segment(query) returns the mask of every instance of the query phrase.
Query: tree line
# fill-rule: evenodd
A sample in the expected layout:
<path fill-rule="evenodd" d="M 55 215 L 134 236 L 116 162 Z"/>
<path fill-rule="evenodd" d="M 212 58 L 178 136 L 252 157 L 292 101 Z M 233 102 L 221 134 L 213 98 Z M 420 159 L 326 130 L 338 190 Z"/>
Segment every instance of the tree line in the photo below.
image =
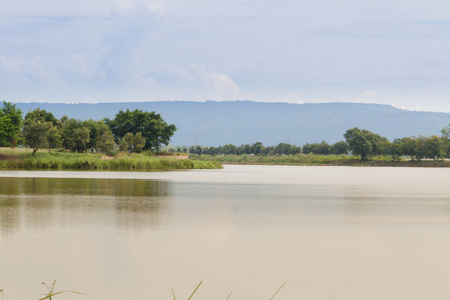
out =
<path fill-rule="evenodd" d="M 326 142 L 307 144 L 300 146 L 293 145 L 286 143 L 281 143 L 276 146 L 265 146 L 260 142 L 236 146 L 232 144 L 228 144 L 218 147 L 198 146 L 200 145 L 169 147 L 165 148 L 171 152 L 181 152 L 199 155 L 209 155 L 213 156 L 222 155 L 255 155 L 262 156 L 285 155 L 311 154 L 322 155 L 346 155 L 350 153 L 359 156 L 361 160 L 367 160 L 372 157 L 382 155 L 390 157 L 394 161 L 398 160 L 402 157 L 409 157 L 413 160 L 430 159 L 436 160 L 450 157 L 450 124 L 441 130 L 442 136 L 433 135 L 429 137 L 423 136 L 398 138 L 391 142 L 386 138 L 365 129 L 354 128 L 347 130 L 344 134 L 345 141 L 340 141 L 330 145 Z"/>
<path fill-rule="evenodd" d="M 330 146 L 324 141 L 321 143 L 307 144 L 302 147 L 300 146 L 292 145 L 288 143 L 280 143 L 275 146 L 264 146 L 260 141 L 252 144 L 245 144 L 238 146 L 232 144 L 228 144 L 216 147 L 212 146 L 210 147 L 206 146 L 194 145 L 187 147 L 188 146 L 167 147 L 166 149 L 170 152 L 179 152 L 200 155 L 210 155 L 214 156 L 219 155 L 258 155 L 262 156 L 285 155 L 294 155 L 303 153 L 306 154 L 310 153 L 326 155 L 329 154 L 348 154 L 348 147 L 346 143 L 342 141 L 334 144 Z"/>
<path fill-rule="evenodd" d="M 97 152 L 110 153 L 116 150 L 134 152 L 140 152 L 144 150 L 156 151 L 160 149 L 162 145 L 168 145 L 171 137 L 177 129 L 175 125 L 166 123 L 159 114 L 152 112 L 145 112 L 141 110 L 125 111 L 120 110 L 114 119 L 92 120 L 79 120 L 65 116 L 60 119 L 55 118 L 53 114 L 39 108 L 29 112 L 23 117 L 22 111 L 9 102 L 3 102 L 0 112 L 0 146 L 7 147 L 26 146 L 33 149 L 33 155 L 41 148 L 53 149 L 62 147 L 68 150 L 76 152 Z"/>

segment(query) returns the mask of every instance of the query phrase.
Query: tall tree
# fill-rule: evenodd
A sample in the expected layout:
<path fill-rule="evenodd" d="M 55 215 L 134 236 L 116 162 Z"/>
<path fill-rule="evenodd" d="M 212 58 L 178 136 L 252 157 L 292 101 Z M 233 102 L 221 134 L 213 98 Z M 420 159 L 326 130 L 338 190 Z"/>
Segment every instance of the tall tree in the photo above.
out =
<path fill-rule="evenodd" d="M 143 138 L 141 133 L 139 132 L 135 135 L 132 133 L 127 133 L 122 139 L 120 145 L 120 150 L 123 151 L 128 151 L 136 153 L 142 152 L 143 149 L 145 145 L 145 138 Z"/>
<path fill-rule="evenodd" d="M 72 118 L 70 119 L 65 118 L 63 122 L 62 133 L 63 146 L 67 149 L 69 149 L 72 151 L 76 151 L 76 142 L 74 138 L 73 134 L 76 129 L 81 128 L 81 121 L 77 121 L 77 120 Z"/>
<path fill-rule="evenodd" d="M 55 148 L 60 147 L 61 143 L 61 130 L 57 128 L 59 127 L 53 126 L 51 126 L 47 133 L 47 141 L 49 153 L 50 153 L 51 149 Z"/>
<path fill-rule="evenodd" d="M 60 126 L 61 122 L 57 119 L 54 116 L 51 112 L 47 112 L 46 110 L 42 110 L 38 108 L 33 111 L 28 112 L 26 116 L 25 117 L 25 123 L 26 123 L 30 120 L 50 122 L 54 126 Z"/>
<path fill-rule="evenodd" d="M 48 146 L 48 132 L 53 125 L 54 127 L 54 121 L 57 125 L 58 122 L 51 113 L 47 113 L 45 110 L 41 110 L 38 108 L 33 111 L 28 112 L 25 117 L 23 129 L 22 134 L 25 140 L 25 144 L 33 149 L 33 156 L 40 148 L 44 148 Z"/>
<path fill-rule="evenodd" d="M 8 102 L 4 101 L 3 106 L 0 110 L 0 145 L 4 146 L 8 144 L 12 147 L 15 147 L 20 135 L 20 131 L 22 123 L 22 111 L 16 107 L 17 106 Z"/>
<path fill-rule="evenodd" d="M 443 144 L 443 150 L 446 157 L 450 157 L 450 123 L 441 130 L 442 135 L 441 137 Z"/>
<path fill-rule="evenodd" d="M 177 129 L 175 125 L 171 124 L 170 125 L 165 122 L 160 115 L 153 112 L 145 112 L 141 110 L 137 110 L 131 111 L 127 109 L 125 112 L 120 110 L 113 120 L 105 119 L 115 137 L 119 140 L 123 138 L 127 133 L 131 133 L 135 134 L 141 132 L 146 141 L 144 149 L 155 150 L 159 150 L 162 145 L 168 145 L 170 139 Z"/>
<path fill-rule="evenodd" d="M 39 120 L 38 121 L 34 120 L 30 120 L 24 125 L 22 133 L 25 139 L 25 144 L 33 149 L 32 155 L 34 155 L 40 148 L 44 148 L 48 146 L 47 134 L 52 125 L 52 123 L 47 122 Z"/>
<path fill-rule="evenodd" d="M 100 135 L 100 136 L 99 140 L 97 144 L 98 147 L 101 152 L 106 153 L 110 152 L 114 150 L 116 146 L 115 144 L 114 137 L 110 130 L 109 130 Z"/>
<path fill-rule="evenodd" d="M 72 139 L 75 146 L 75 150 L 78 152 L 87 152 L 87 146 L 90 140 L 90 134 L 89 129 L 85 127 L 81 127 L 74 130 L 72 135 Z"/>
<path fill-rule="evenodd" d="M 99 151 L 99 144 L 101 136 L 105 134 L 106 132 L 110 132 L 112 135 L 111 131 L 105 121 L 103 120 L 95 121 L 97 120 L 88 119 L 90 120 L 85 120 L 81 122 L 79 122 L 81 127 L 84 127 L 89 129 L 90 135 L 90 140 L 87 146 L 87 148 L 91 150 L 93 153 L 94 149 L 95 151 Z"/>
<path fill-rule="evenodd" d="M 342 154 L 348 154 L 348 144 L 344 141 L 339 141 L 332 145 L 331 145 L 330 149 L 330 153 L 333 154 L 337 155 Z"/>
<path fill-rule="evenodd" d="M 349 146 L 349 150 L 355 155 L 360 155 L 361 160 L 367 160 L 371 156 L 381 154 L 382 150 L 382 145 L 386 138 L 380 136 L 380 135 L 373 133 L 368 130 L 364 129 L 360 129 L 356 127 L 346 131 L 344 135 L 346 141 Z"/>
<path fill-rule="evenodd" d="M 418 144 L 418 139 L 414 137 L 403 137 L 405 138 L 396 139 L 395 138 L 394 143 L 399 144 L 400 148 L 401 155 L 409 156 L 412 160 L 414 160 L 416 153 L 416 148 Z"/>

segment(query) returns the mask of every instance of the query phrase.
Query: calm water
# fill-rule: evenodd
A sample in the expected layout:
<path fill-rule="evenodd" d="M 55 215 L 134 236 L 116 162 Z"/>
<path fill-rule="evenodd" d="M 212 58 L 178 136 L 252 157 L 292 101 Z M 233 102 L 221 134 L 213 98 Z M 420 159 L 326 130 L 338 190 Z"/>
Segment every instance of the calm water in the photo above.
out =
<path fill-rule="evenodd" d="M 57 279 L 56 290 L 74 290 L 86 293 L 91 297 L 67 294 L 59 295 L 56 299 L 94 299 L 98 300 L 125 299 L 172 299 L 172 286 L 178 299 L 186 299 L 200 281 L 205 281 L 192 300 L 225 299 L 232 290 L 231 299 L 269 299 L 284 281 L 289 281 L 275 299 L 382 299 L 450 299 L 450 169 L 247 166 L 226 166 L 224 170 L 137 173 L 109 172 L 0 172 L 0 288 L 5 290 L 4 300 L 38 299 L 45 289 L 40 282 Z"/>

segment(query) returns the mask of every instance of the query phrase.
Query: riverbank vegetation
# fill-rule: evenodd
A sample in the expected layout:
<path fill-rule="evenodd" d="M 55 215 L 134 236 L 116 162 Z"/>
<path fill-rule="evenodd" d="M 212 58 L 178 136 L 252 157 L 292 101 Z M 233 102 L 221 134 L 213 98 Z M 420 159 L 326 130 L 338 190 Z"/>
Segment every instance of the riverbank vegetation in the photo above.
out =
<path fill-rule="evenodd" d="M 114 119 L 94 120 L 78 120 L 64 116 L 59 119 L 55 118 L 52 113 L 38 108 L 29 112 L 23 118 L 21 110 L 11 103 L 5 101 L 0 109 L 0 147 L 28 147 L 33 149 L 32 156 L 40 149 L 46 148 L 50 151 L 62 147 L 73 152 L 100 152 L 106 154 L 113 154 L 119 151 L 137 153 L 147 150 L 152 151 L 158 151 L 162 145 L 168 145 L 172 136 L 177 129 L 175 125 L 166 123 L 159 114 L 139 110 L 131 111 L 119 111 Z"/>
<path fill-rule="evenodd" d="M 347 130 L 344 134 L 345 141 L 340 141 L 331 145 L 324 141 L 320 143 L 306 144 L 301 147 L 285 143 L 281 143 L 276 146 L 265 146 L 259 142 L 252 144 L 237 146 L 230 144 L 217 147 L 189 146 L 167 147 L 166 151 L 180 151 L 187 152 L 193 157 L 207 161 L 218 161 L 223 163 L 244 164 L 272 164 L 295 165 L 343 165 L 386 166 L 418 166 L 441 167 L 450 167 L 450 162 L 446 160 L 450 157 L 450 124 L 441 130 L 442 137 L 436 135 L 429 137 L 422 136 L 398 138 L 391 142 L 386 138 L 365 129 L 354 128 Z"/>
<path fill-rule="evenodd" d="M 219 161 L 204 161 L 188 159 L 181 159 L 177 156 L 169 156 L 159 157 L 150 152 L 146 152 L 141 154 L 133 153 L 120 153 L 114 156 L 107 156 L 97 153 L 79 153 L 69 152 L 63 149 L 49 153 L 47 152 L 39 152 L 33 155 L 31 151 L 11 150 L 3 148 L 0 151 L 0 169 L 46 170 L 144 170 L 196 169 L 215 169 L 223 167 Z"/>
<path fill-rule="evenodd" d="M 162 145 L 167 145 L 176 130 L 176 125 L 168 124 L 156 112 L 130 111 L 119 111 L 114 120 L 75 120 L 64 116 L 58 121 L 51 112 L 38 109 L 28 112 L 22 119 L 22 112 L 10 103 L 4 102 L 0 110 L 0 146 L 7 147 L 0 151 L 0 169 L 37 169 L 60 170 L 66 169 L 99 170 L 154 170 L 187 169 L 221 168 L 220 162 L 214 161 L 208 162 L 191 160 L 185 155 L 175 155 L 171 153 L 167 153 L 162 157 L 158 155 Z"/>
<path fill-rule="evenodd" d="M 407 158 L 402 158 L 399 160 L 393 161 L 389 156 L 381 156 L 373 157 L 368 160 L 361 161 L 359 156 L 345 155 L 329 155 L 307 154 L 299 154 L 291 156 L 287 156 L 283 155 L 279 156 L 257 156 L 244 154 L 242 155 L 221 155 L 217 156 L 205 155 L 190 155 L 191 158 L 196 160 L 211 161 L 216 161 L 225 164 L 250 165 L 285 165 L 308 166 L 384 166 L 407 167 L 450 167 L 450 161 L 444 160 L 411 160 Z"/>

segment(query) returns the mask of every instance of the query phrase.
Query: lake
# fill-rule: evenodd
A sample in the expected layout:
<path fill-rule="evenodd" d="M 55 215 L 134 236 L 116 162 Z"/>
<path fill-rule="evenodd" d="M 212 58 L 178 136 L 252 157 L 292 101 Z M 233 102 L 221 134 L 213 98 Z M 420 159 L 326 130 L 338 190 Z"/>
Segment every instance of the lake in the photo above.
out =
<path fill-rule="evenodd" d="M 4 300 L 39 299 L 46 290 L 41 282 L 51 283 L 56 278 L 56 290 L 72 290 L 86 293 L 90 297 L 72 294 L 56 295 L 54 299 L 173 299 L 172 287 L 178 299 L 187 299 L 199 282 L 204 281 L 191 300 L 224 299 L 232 292 L 230 299 L 269 299 L 287 279 L 286 284 L 274 299 L 370 299 L 449 299 L 450 292 L 450 169 L 442 168 L 299 167 L 289 166 L 225 166 L 224 170 L 198 170 L 174 172 L 91 172 L 23 171 L 0 171 L 0 289 L 4 289 Z"/>

